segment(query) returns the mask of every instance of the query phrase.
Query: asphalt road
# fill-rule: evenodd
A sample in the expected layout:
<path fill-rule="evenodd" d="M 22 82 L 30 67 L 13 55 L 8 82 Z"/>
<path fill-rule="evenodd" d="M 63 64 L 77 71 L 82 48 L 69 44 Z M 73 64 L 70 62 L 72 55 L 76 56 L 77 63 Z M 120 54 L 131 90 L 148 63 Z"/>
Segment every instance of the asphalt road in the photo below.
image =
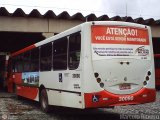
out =
<path fill-rule="evenodd" d="M 49 120 L 117 120 L 122 119 L 120 120 L 131 119 L 155 120 L 160 120 L 160 91 L 157 91 L 157 97 L 156 102 L 139 105 L 138 105 L 118 106 L 114 108 L 89 109 L 85 110 L 74 109 L 61 107 L 52 107 L 51 112 L 47 114 L 42 112 L 40 109 L 40 106 L 38 102 L 27 100 L 29 99 L 19 99 L 13 94 L 8 93 L 0 92 L 0 120 Z"/>

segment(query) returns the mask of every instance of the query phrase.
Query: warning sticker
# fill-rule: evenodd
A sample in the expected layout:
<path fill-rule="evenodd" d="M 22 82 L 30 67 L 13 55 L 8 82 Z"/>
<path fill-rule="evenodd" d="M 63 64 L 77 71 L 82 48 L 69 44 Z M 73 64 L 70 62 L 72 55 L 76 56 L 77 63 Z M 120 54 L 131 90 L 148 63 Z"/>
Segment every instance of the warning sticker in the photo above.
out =
<path fill-rule="evenodd" d="M 137 28 L 130 27 L 114 26 L 92 26 L 92 43 L 105 44 L 103 43 L 110 44 L 125 44 L 142 45 L 149 45 L 149 40 L 148 31 L 147 29 Z"/>
<path fill-rule="evenodd" d="M 146 29 L 130 27 L 112 26 L 92 26 L 92 51 L 93 59 L 97 60 L 102 59 L 110 59 L 114 57 L 115 58 L 132 58 L 149 60 L 150 58 L 150 50 L 149 41 L 148 30 Z M 105 57 L 106 56 L 108 57 Z"/>

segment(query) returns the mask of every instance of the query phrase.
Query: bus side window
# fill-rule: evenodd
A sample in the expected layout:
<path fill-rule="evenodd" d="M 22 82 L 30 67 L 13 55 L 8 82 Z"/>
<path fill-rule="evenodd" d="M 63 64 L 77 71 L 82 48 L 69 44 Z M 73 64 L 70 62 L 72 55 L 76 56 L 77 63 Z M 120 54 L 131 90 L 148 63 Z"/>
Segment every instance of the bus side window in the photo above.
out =
<path fill-rule="evenodd" d="M 23 72 L 24 69 L 23 64 L 23 54 L 21 54 L 15 57 L 15 72 Z"/>
<path fill-rule="evenodd" d="M 53 46 L 53 70 L 66 70 L 67 68 L 67 47 L 68 41 L 67 37 L 63 37 L 65 38 L 62 38 L 58 40 L 54 41 Z"/>
<path fill-rule="evenodd" d="M 10 72 L 17 72 L 16 65 L 15 67 L 16 62 L 15 57 L 11 58 L 10 58 L 8 66 L 8 73 L 10 69 Z"/>
<path fill-rule="evenodd" d="M 76 33 L 72 35 L 69 37 L 69 51 L 68 56 L 69 54 L 68 59 L 68 66 L 70 70 L 73 70 L 78 68 L 80 60 L 80 56 L 81 46 L 81 34 L 80 33 Z"/>
<path fill-rule="evenodd" d="M 52 65 L 52 43 L 48 43 L 45 45 L 41 46 L 40 51 L 40 71 L 51 71 Z"/>
<path fill-rule="evenodd" d="M 31 57 L 31 52 L 29 51 L 26 52 L 20 55 L 22 57 L 23 71 L 21 72 L 30 72 L 31 63 L 30 65 Z"/>
<path fill-rule="evenodd" d="M 39 71 L 39 48 L 34 48 L 36 49 L 31 50 L 31 61 L 30 66 L 31 64 L 30 71 L 33 72 Z"/>

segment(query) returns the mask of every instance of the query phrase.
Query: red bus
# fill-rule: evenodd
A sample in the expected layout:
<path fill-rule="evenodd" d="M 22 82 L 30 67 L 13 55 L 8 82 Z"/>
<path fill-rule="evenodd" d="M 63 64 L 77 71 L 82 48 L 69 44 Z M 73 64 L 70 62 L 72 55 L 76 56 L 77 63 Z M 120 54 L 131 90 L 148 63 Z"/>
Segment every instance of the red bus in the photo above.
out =
<path fill-rule="evenodd" d="M 86 22 L 42 41 L 25 48 L 12 54 L 11 55 L 8 62 L 8 91 L 13 92 L 15 91 L 17 95 L 31 99 L 40 102 L 42 110 L 45 112 L 49 112 L 49 105 L 60 106 L 83 109 L 90 108 L 109 107 L 121 105 L 139 104 L 151 102 L 154 102 L 156 97 L 155 82 L 154 60 L 152 42 L 151 31 L 149 26 L 141 25 L 133 23 L 109 21 L 98 21 L 94 22 Z"/>
<path fill-rule="evenodd" d="M 156 83 L 156 87 L 160 86 L 160 54 L 154 54 L 155 66 L 155 77 Z"/>

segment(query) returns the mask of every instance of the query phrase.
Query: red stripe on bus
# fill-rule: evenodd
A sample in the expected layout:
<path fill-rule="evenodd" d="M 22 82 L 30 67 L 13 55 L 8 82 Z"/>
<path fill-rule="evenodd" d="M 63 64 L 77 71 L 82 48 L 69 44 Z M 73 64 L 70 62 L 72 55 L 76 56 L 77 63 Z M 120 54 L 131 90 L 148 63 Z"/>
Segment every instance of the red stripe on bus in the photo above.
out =
<path fill-rule="evenodd" d="M 11 54 L 12 57 L 20 54 L 25 52 L 34 48 L 35 48 L 37 47 L 33 44 L 34 45 L 31 45 L 27 47 L 16 52 Z"/>
<path fill-rule="evenodd" d="M 30 99 L 35 100 L 38 94 L 39 89 L 35 87 L 23 86 L 17 86 L 17 95 L 19 95 Z"/>
<path fill-rule="evenodd" d="M 85 102 L 85 107 L 87 108 L 91 108 L 104 107 L 124 105 L 135 104 L 139 104 L 151 102 L 154 102 L 156 98 L 156 91 L 157 90 L 153 89 L 144 88 L 135 93 L 131 94 L 123 95 L 119 95 L 108 92 L 106 90 L 100 91 L 102 92 L 92 93 L 86 93 L 84 94 Z"/>

